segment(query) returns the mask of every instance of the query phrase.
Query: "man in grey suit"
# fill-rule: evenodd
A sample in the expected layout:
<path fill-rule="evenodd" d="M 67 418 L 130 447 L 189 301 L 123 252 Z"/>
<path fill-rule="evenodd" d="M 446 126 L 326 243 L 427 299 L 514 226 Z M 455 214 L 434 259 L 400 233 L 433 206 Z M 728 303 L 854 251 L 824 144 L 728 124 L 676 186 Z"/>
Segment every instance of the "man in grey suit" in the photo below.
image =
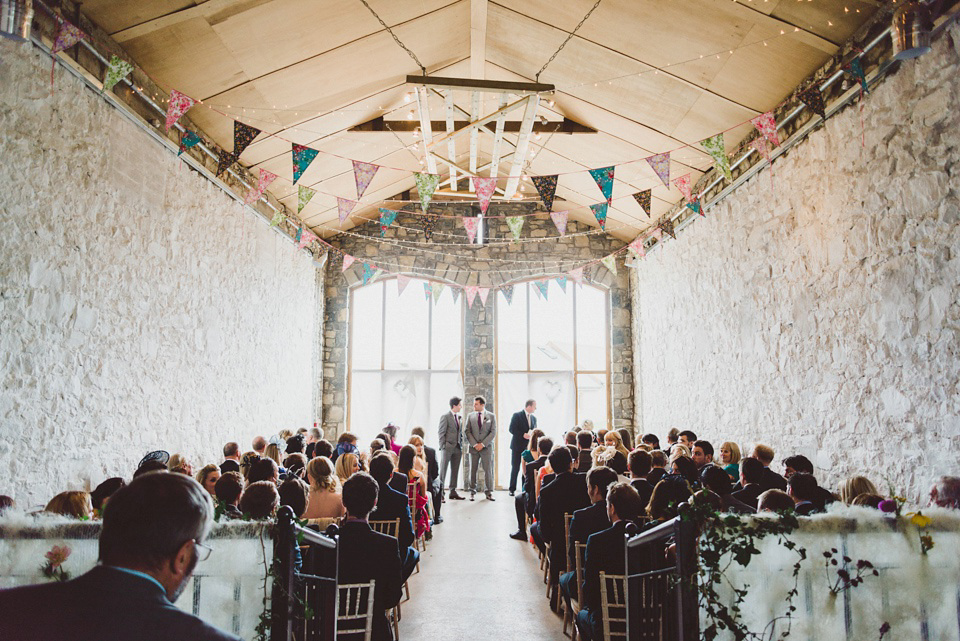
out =
<path fill-rule="evenodd" d="M 450 411 L 441 416 L 439 424 L 439 447 L 441 454 L 440 481 L 441 494 L 445 485 L 447 470 L 449 465 L 451 473 L 450 500 L 461 500 L 465 497 L 458 494 L 456 490 L 459 470 L 462 458 L 462 432 L 460 412 L 461 408 L 461 399 L 453 396 L 450 400 Z"/>
<path fill-rule="evenodd" d="M 470 449 L 471 471 L 470 486 L 471 494 L 469 500 L 474 501 L 477 488 L 478 468 L 482 462 L 485 479 L 485 495 L 488 500 L 495 500 L 492 493 L 493 485 L 492 458 L 492 444 L 496 434 L 496 420 L 494 414 L 485 410 L 485 399 L 481 396 L 477 396 L 474 401 L 474 410 L 467 418 L 466 433 Z"/>

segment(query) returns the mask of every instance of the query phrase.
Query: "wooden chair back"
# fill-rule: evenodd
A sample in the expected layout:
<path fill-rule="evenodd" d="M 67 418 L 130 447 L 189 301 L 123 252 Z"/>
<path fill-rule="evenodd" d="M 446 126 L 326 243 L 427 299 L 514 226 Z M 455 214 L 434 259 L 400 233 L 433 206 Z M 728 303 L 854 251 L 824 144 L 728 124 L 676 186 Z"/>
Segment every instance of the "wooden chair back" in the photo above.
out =
<path fill-rule="evenodd" d="M 371 641 L 374 609 L 375 579 L 368 583 L 344 584 L 338 585 L 339 595 L 339 602 L 337 639 L 347 638 L 354 639 L 361 638 L 365 641 Z M 358 625 L 361 621 L 363 625 L 362 629 Z"/>
<path fill-rule="evenodd" d="M 400 518 L 390 520 L 369 520 L 368 523 L 374 531 L 396 538 L 398 537 Z"/>
<path fill-rule="evenodd" d="M 605 641 L 627 641 L 626 626 L 626 575 L 607 574 L 600 571 L 601 604 L 604 635 Z M 612 624 L 618 624 L 614 632 Z"/>
<path fill-rule="evenodd" d="M 583 580 L 584 560 L 586 548 L 586 543 L 575 543 L 575 578 L 578 594 L 582 590 Z M 580 598 L 572 601 L 572 608 L 575 614 L 579 613 L 580 609 Z"/>

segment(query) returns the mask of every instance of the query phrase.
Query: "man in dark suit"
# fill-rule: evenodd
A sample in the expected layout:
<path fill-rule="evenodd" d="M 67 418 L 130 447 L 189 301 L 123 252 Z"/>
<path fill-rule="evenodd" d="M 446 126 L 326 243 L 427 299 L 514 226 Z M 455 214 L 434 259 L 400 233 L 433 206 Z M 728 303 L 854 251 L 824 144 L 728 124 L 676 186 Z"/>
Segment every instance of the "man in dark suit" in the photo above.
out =
<path fill-rule="evenodd" d="M 535 480 L 540 470 L 548 461 L 545 452 L 549 452 L 553 445 L 553 440 L 548 437 L 542 437 L 539 441 L 536 454 L 540 456 L 537 459 L 527 464 L 524 480 L 524 491 L 515 497 L 515 505 L 518 524 L 518 530 L 510 535 L 514 540 L 527 541 L 526 524 L 527 515 L 533 516 L 536 502 L 535 495 Z"/>
<path fill-rule="evenodd" d="M 762 464 L 764 469 L 762 478 L 759 482 L 764 491 L 770 489 L 777 489 L 783 491 L 787 489 L 786 479 L 769 468 L 774 459 L 774 451 L 771 447 L 761 444 L 757 444 L 754 448 L 751 456 L 759 460 Z"/>
<path fill-rule="evenodd" d="M 820 489 L 814 476 L 804 472 L 796 472 L 789 477 L 788 484 L 788 488 L 787 492 L 795 503 L 794 512 L 799 516 L 808 516 L 815 513 L 823 511 L 824 506 L 818 503 L 818 490 Z"/>
<path fill-rule="evenodd" d="M 647 480 L 646 478 L 650 471 L 652 463 L 652 459 L 650 453 L 641 449 L 636 449 L 631 452 L 628 461 L 628 467 L 631 477 L 631 484 L 637 491 L 644 507 L 648 504 L 653 491 L 654 485 Z"/>
<path fill-rule="evenodd" d="M 603 639 L 602 605 L 601 600 L 600 572 L 621 575 L 625 574 L 625 537 L 627 523 L 635 520 L 641 512 L 640 498 L 635 489 L 626 483 L 618 483 L 609 488 L 606 502 L 609 519 L 612 524 L 610 528 L 594 534 L 588 538 L 585 556 L 584 581 L 581 587 L 580 611 L 577 617 L 577 625 L 583 641 L 599 641 Z"/>
<path fill-rule="evenodd" d="M 812 462 L 806 457 L 802 455 L 787 456 L 783 461 L 785 471 L 784 475 L 788 481 L 796 473 L 803 473 L 814 475 L 814 468 Z M 815 498 L 811 499 L 817 510 L 822 511 L 828 505 L 837 500 L 830 491 L 817 484 L 815 492 Z"/>
<path fill-rule="evenodd" d="M 514 497 L 517 485 L 516 481 L 520 471 L 521 455 L 528 445 L 531 431 L 537 427 L 537 418 L 533 415 L 536 409 L 536 401 L 531 399 L 526 401 L 524 409 L 513 414 L 510 421 L 509 430 L 512 436 L 510 448 L 511 452 L 511 468 L 509 486 L 509 495 Z"/>
<path fill-rule="evenodd" d="M 439 524 L 443 522 L 441 511 L 443 492 L 439 480 L 439 468 L 436 449 L 424 445 L 424 454 L 427 461 L 427 487 L 431 495 L 434 511 L 434 517 L 433 524 Z M 425 433 L 423 427 L 414 427 L 411 431 L 411 436 L 418 436 L 425 442 Z"/>
<path fill-rule="evenodd" d="M 415 537 L 407 495 L 392 488 L 388 484 L 394 471 L 394 467 L 391 457 L 385 453 L 379 453 L 372 458 L 369 465 L 370 469 L 370 474 L 378 484 L 378 498 L 375 510 L 370 514 L 369 519 L 374 521 L 399 519 L 399 526 L 397 536 L 402 564 L 402 578 L 405 582 L 412 573 L 416 566 L 420 556 L 418 551 L 412 547 Z"/>
<path fill-rule="evenodd" d="M 343 482 L 342 497 L 347 519 L 340 527 L 338 558 L 338 584 L 364 583 L 375 579 L 373 631 L 372 641 L 393 641 L 394 637 L 385 612 L 398 604 L 402 596 L 401 561 L 397 539 L 374 531 L 370 528 L 367 519 L 377 502 L 379 490 L 378 483 L 368 474 L 359 471 Z"/>
<path fill-rule="evenodd" d="M 576 435 L 578 451 L 578 457 L 575 463 L 575 472 L 586 473 L 591 469 L 593 463 L 591 454 L 594 440 L 594 436 L 592 432 L 588 430 L 583 430 Z"/>
<path fill-rule="evenodd" d="M 592 505 L 574 512 L 569 531 L 567 572 L 559 576 L 559 587 L 569 610 L 571 598 L 577 598 L 579 588 L 576 584 L 575 577 L 576 543 L 585 544 L 591 535 L 609 528 L 611 524 L 607 513 L 606 496 L 609 487 L 617 482 L 617 474 L 609 467 L 604 466 L 590 469 L 586 477 L 589 495 Z"/>
<path fill-rule="evenodd" d="M 740 460 L 740 481 L 741 489 L 732 493 L 731 496 L 735 499 L 756 509 L 758 497 L 764 490 L 761 484 L 763 477 L 764 468 L 761 462 L 755 458 L 749 457 Z"/>
<path fill-rule="evenodd" d="M 224 460 L 219 467 L 222 475 L 228 472 L 240 472 L 240 451 L 238 443 L 234 442 L 230 442 L 225 444 L 223 451 Z"/>
<path fill-rule="evenodd" d="M 666 471 L 665 467 L 668 461 L 667 456 L 663 451 L 655 450 L 650 452 L 651 458 L 651 469 L 645 478 L 655 487 L 658 482 L 666 475 Z"/>
<path fill-rule="evenodd" d="M 0 639 L 7 641 L 108 641 L 190 639 L 206 641 L 235 641 L 239 638 L 215 628 L 173 605 L 185 587 L 197 563 L 209 555 L 211 549 L 202 543 L 213 523 L 213 507 L 210 495 L 195 481 L 186 475 L 155 472 L 142 475 L 112 495 L 105 508 L 99 544 L 100 564 L 82 576 L 64 583 L 49 583 L 0 591 Z"/>

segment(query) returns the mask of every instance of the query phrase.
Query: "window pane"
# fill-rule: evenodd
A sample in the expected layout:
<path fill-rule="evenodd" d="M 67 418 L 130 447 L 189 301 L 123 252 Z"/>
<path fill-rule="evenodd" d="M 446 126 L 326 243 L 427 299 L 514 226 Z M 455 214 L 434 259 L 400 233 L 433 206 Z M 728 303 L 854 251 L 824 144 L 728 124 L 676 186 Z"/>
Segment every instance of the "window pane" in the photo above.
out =
<path fill-rule="evenodd" d="M 459 371 L 454 372 L 430 372 L 430 391 L 428 415 L 422 424 L 426 434 L 426 444 L 431 447 L 436 447 L 438 442 L 438 424 L 440 416 L 449 411 L 449 401 L 453 396 L 463 397 L 463 385 Z"/>
<path fill-rule="evenodd" d="M 386 289 L 385 369 L 427 369 L 429 330 L 428 307 L 429 303 L 425 300 L 422 289 L 409 285 L 398 298 L 396 281 L 391 280 L 383 284 Z"/>
<path fill-rule="evenodd" d="M 577 376 L 578 415 L 578 422 L 588 419 L 592 421 L 596 429 L 607 426 L 607 401 L 606 374 L 581 374 Z"/>
<path fill-rule="evenodd" d="M 452 296 L 445 291 L 433 307 L 432 344 L 432 361 L 429 367 L 434 370 L 455 370 L 459 373 L 460 368 L 461 338 L 461 316 L 462 296 L 454 303 Z"/>
<path fill-rule="evenodd" d="M 604 291 L 590 286 L 577 287 L 577 346 L 578 370 L 606 371 L 606 296 Z"/>
<path fill-rule="evenodd" d="M 545 300 L 538 294 L 530 295 L 530 353 L 530 370 L 568 371 L 573 369 L 573 323 L 572 286 L 568 284 L 568 292 L 564 293 L 559 286 L 552 284 L 549 289 L 549 297 Z"/>
<path fill-rule="evenodd" d="M 508 304 L 502 293 L 496 293 L 497 309 L 497 326 L 498 370 L 527 370 L 527 364 L 527 300 L 529 285 L 525 284 L 515 285 L 512 303 Z"/>
<path fill-rule="evenodd" d="M 355 433 L 362 442 L 367 442 L 378 434 L 381 427 L 386 424 L 382 422 L 381 391 L 381 372 L 358 372 L 354 371 L 351 376 L 350 403 L 350 417 L 349 428 L 351 432 Z"/>
<path fill-rule="evenodd" d="M 352 317 L 352 367 L 358 369 L 380 369 L 381 365 L 382 330 L 382 283 L 377 283 L 357 288 L 353 292 Z"/>

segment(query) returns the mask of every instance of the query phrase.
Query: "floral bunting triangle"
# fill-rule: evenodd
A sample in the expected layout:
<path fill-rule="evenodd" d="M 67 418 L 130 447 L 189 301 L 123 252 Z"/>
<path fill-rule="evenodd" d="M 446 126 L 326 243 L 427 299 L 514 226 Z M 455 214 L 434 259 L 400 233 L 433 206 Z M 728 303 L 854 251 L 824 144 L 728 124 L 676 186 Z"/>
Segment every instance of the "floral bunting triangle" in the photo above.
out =
<path fill-rule="evenodd" d="M 234 155 L 238 158 L 242 153 L 252 142 L 261 131 L 261 130 L 238 121 L 234 121 Z"/>
<path fill-rule="evenodd" d="M 487 303 L 487 299 L 489 294 L 490 288 L 484 287 L 478 287 L 478 293 L 481 304 L 486 307 Z"/>
<path fill-rule="evenodd" d="M 634 198 L 649 218 L 651 215 L 651 210 L 652 190 L 649 189 L 644 191 L 633 194 Z"/>
<path fill-rule="evenodd" d="M 293 183 L 296 184 L 299 179 L 320 152 L 305 146 L 292 143 L 292 150 L 293 174 Z"/>
<path fill-rule="evenodd" d="M 699 216 L 705 217 L 700 200 L 698 199 L 686 204 L 686 207 L 695 213 L 701 215 Z"/>
<path fill-rule="evenodd" d="M 429 302 L 432 296 L 432 290 L 431 283 L 425 281 L 423 284 L 425 299 Z"/>
<path fill-rule="evenodd" d="M 549 281 L 546 279 L 532 281 L 539 295 L 539 296 L 546 300 L 548 296 L 548 291 Z"/>
<path fill-rule="evenodd" d="M 511 305 L 514 293 L 514 285 L 501 286 L 500 291 L 503 295 L 508 305 Z"/>
<path fill-rule="evenodd" d="M 218 160 L 218 164 L 216 174 L 218 177 L 222 174 L 236 161 L 236 157 L 232 152 L 228 152 L 225 150 L 220 150 Z"/>
<path fill-rule="evenodd" d="M 405 275 L 401 274 L 397 274 L 396 280 L 397 284 L 398 297 L 401 295 L 411 280 L 411 278 Z"/>
<path fill-rule="evenodd" d="M 338 215 L 339 221 L 341 225 L 354 209 L 357 203 L 354 201 L 339 197 L 337 197 Z"/>
<path fill-rule="evenodd" d="M 362 285 L 366 285 L 378 276 L 379 270 L 376 266 L 368 263 L 363 263 Z"/>
<path fill-rule="evenodd" d="M 711 157 L 717 170 L 724 175 L 728 182 L 732 182 L 732 175 L 729 162 L 725 148 L 724 134 L 720 133 L 712 137 L 700 141 L 700 145 Z"/>
<path fill-rule="evenodd" d="M 479 287 L 475 286 L 466 286 L 464 289 L 469 309 L 472 308 L 473 303 L 477 296 L 479 292 Z"/>
<path fill-rule="evenodd" d="M 848 65 L 844 67 L 844 71 L 858 81 L 860 85 L 862 93 L 869 94 L 869 89 L 862 63 L 860 57 L 855 57 Z"/>
<path fill-rule="evenodd" d="M 195 104 L 195 100 L 184 94 L 176 90 L 172 90 L 169 98 L 165 121 L 166 130 L 169 131 L 184 114 Z"/>
<path fill-rule="evenodd" d="M 275 174 L 260 168 L 257 185 L 249 191 L 244 201 L 245 204 L 251 204 L 259 200 L 267 188 L 277 177 Z"/>
<path fill-rule="evenodd" d="M 638 257 L 641 258 L 645 257 L 644 237 L 639 237 L 628 245 L 628 249 Z"/>
<path fill-rule="evenodd" d="M 507 217 L 505 220 L 511 232 L 513 241 L 517 241 L 520 239 L 521 231 L 525 222 L 525 218 L 520 216 L 513 216 L 511 217 Z"/>
<path fill-rule="evenodd" d="M 480 219 L 479 217 L 464 217 L 461 219 L 466 231 L 469 243 L 474 243 Z"/>
<path fill-rule="evenodd" d="M 561 237 L 566 235 L 568 219 L 568 211 L 562 211 L 560 212 L 551 212 L 550 216 L 556 227 Z"/>
<path fill-rule="evenodd" d="M 301 232 L 298 244 L 298 249 L 302 249 L 313 242 L 313 241 L 317 240 L 317 236 L 313 232 L 301 228 L 302 234 Z"/>
<path fill-rule="evenodd" d="M 771 156 L 765 138 L 756 138 L 750 142 L 750 147 L 756 151 L 763 159 L 769 162 L 771 160 Z"/>
<path fill-rule="evenodd" d="M 558 175 L 549 175 L 545 176 L 530 176 L 531 180 L 536 188 L 547 211 L 551 211 L 557 187 Z"/>
<path fill-rule="evenodd" d="M 776 123 L 773 112 L 768 112 L 754 118 L 750 121 L 762 136 L 773 144 L 774 148 L 780 144 Z"/>
<path fill-rule="evenodd" d="M 486 214 L 492 197 L 495 191 L 497 183 L 497 178 L 485 177 L 487 178 L 477 177 L 473 177 L 473 182 L 482 213 Z"/>
<path fill-rule="evenodd" d="M 451 292 L 452 297 L 455 304 L 459 302 L 459 298 L 462 291 L 460 287 L 455 286 L 451 285 L 449 288 Z"/>
<path fill-rule="evenodd" d="M 565 276 L 560 276 L 555 279 L 555 280 L 559 285 L 564 292 L 566 292 L 567 284 L 567 277 Z"/>
<path fill-rule="evenodd" d="M 298 198 L 297 213 L 299 214 L 315 195 L 316 191 L 303 185 L 298 185 Z"/>
<path fill-rule="evenodd" d="M 432 283 L 432 287 L 433 301 L 436 303 L 439 299 L 445 287 L 444 283 L 435 282 Z"/>
<path fill-rule="evenodd" d="M 673 180 L 672 182 L 682 194 L 687 202 L 691 202 L 693 200 L 690 181 L 692 176 L 688 173 Z"/>
<path fill-rule="evenodd" d="M 675 240 L 676 238 L 675 224 L 673 220 L 668 218 L 664 218 L 658 225 L 658 226 L 662 233 L 665 233 Z"/>
<path fill-rule="evenodd" d="M 383 238 L 387 229 L 395 220 L 397 216 L 397 211 L 381 208 L 379 209 L 380 217 L 380 236 Z"/>
<path fill-rule="evenodd" d="M 177 156 L 179 156 L 185 151 L 195 146 L 200 143 L 202 139 L 194 132 L 187 129 L 181 139 Z"/>
<path fill-rule="evenodd" d="M 282 224 L 287 218 L 283 211 L 277 211 L 271 220 L 270 226 L 278 226 Z"/>
<path fill-rule="evenodd" d="M 572 281 L 581 286 L 583 282 L 583 274 L 584 268 L 581 266 L 567 272 L 567 274 Z"/>
<path fill-rule="evenodd" d="M 601 259 L 601 263 L 611 272 L 615 275 L 618 275 L 616 256 L 615 254 L 611 254 Z"/>
<path fill-rule="evenodd" d="M 439 221 L 439 215 L 426 213 L 421 215 L 420 219 L 420 223 L 424 233 L 425 239 L 428 242 L 432 242 L 433 234 Z"/>
<path fill-rule="evenodd" d="M 113 54 L 108 65 L 102 86 L 101 93 L 109 92 L 115 85 L 132 72 L 134 68 L 132 64 Z"/>
<path fill-rule="evenodd" d="M 600 189 L 606 200 L 607 204 L 612 203 L 612 193 L 614 180 L 615 166 L 589 170 L 590 175 L 595 181 Z"/>
<path fill-rule="evenodd" d="M 826 119 L 824 100 L 820 89 L 815 84 L 807 89 L 798 94 L 797 98 L 814 112 L 822 118 Z"/>
<path fill-rule="evenodd" d="M 608 203 L 604 202 L 602 203 L 594 204 L 590 205 L 590 208 L 593 212 L 598 222 L 601 229 L 605 229 L 605 223 L 608 211 Z"/>
<path fill-rule="evenodd" d="M 648 157 L 645 159 L 666 187 L 670 187 L 670 152 L 666 153 L 658 154 Z"/>
<path fill-rule="evenodd" d="M 55 39 L 51 52 L 56 54 L 72 47 L 88 36 L 85 33 L 73 24 L 63 19 L 58 16 L 54 16 L 58 23 Z"/>
<path fill-rule="evenodd" d="M 429 205 L 432 199 L 434 193 L 439 183 L 440 176 L 434 174 L 415 172 L 415 180 L 421 203 L 422 213 L 427 213 Z"/>
<path fill-rule="evenodd" d="M 344 272 L 355 262 L 355 257 L 351 255 L 347 254 L 343 254 L 343 260 L 342 264 L 341 271 Z"/>
<path fill-rule="evenodd" d="M 380 166 L 374 164 L 356 161 L 352 161 L 354 175 L 357 192 L 357 200 L 361 199 Z"/>

